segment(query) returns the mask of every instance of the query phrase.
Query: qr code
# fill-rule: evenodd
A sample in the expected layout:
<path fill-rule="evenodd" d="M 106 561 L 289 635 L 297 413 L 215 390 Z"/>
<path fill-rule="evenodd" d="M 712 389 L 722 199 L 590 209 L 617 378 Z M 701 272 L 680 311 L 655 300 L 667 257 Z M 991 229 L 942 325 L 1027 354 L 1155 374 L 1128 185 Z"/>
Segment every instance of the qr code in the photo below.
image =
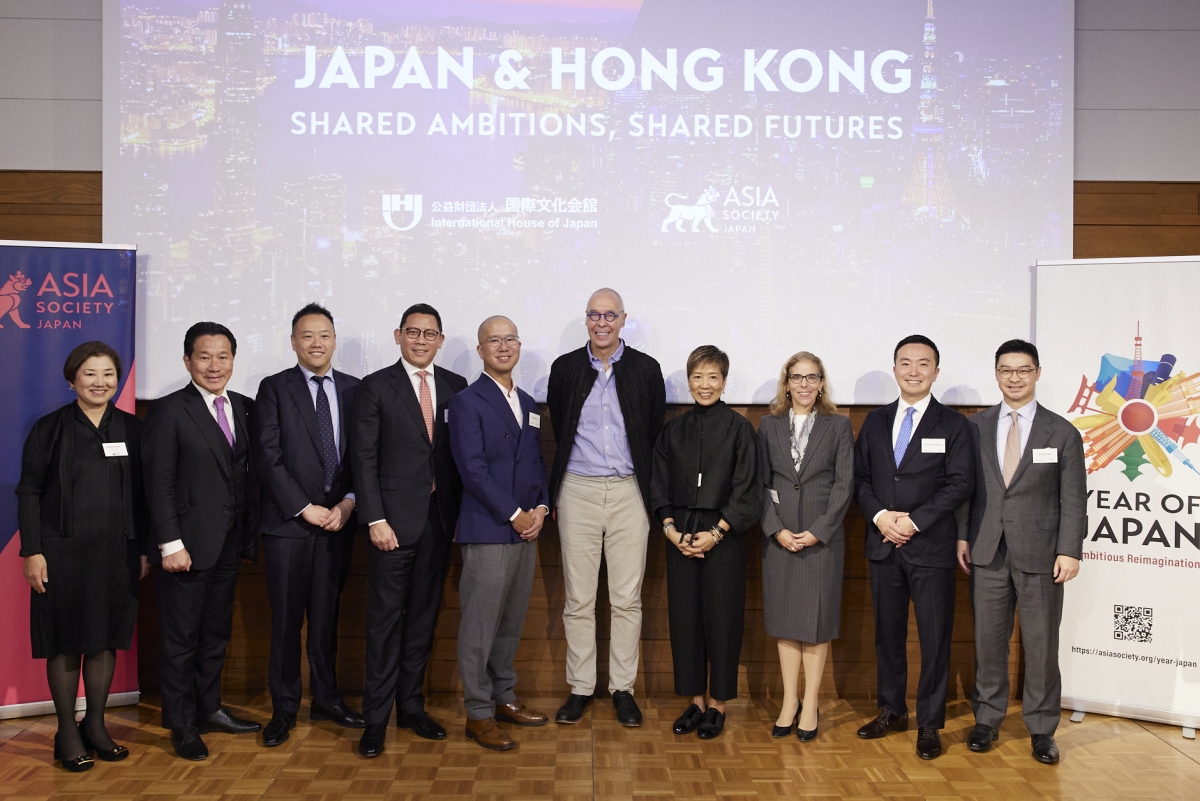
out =
<path fill-rule="evenodd" d="M 1148 607 L 1114 605 L 1114 639 L 1142 643 L 1152 643 L 1153 609 Z"/>

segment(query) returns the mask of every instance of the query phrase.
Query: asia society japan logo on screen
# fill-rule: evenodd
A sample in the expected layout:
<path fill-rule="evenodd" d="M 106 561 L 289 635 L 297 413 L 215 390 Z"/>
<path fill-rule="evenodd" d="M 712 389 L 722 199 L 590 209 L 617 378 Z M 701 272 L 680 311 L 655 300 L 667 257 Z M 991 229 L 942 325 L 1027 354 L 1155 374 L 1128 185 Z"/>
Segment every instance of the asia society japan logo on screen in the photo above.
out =
<path fill-rule="evenodd" d="M 382 199 L 382 212 L 385 223 L 395 231 L 407 231 L 413 229 L 421 220 L 423 209 L 423 196 L 419 194 L 383 194 Z M 401 224 L 406 214 L 411 215 L 410 221 L 406 224 Z"/>
<path fill-rule="evenodd" d="M 3 321 L 6 317 L 19 328 L 30 328 L 31 326 L 22 320 L 19 313 L 19 308 L 22 298 L 21 293 L 31 286 L 32 281 L 21 272 L 21 270 L 10 276 L 0 289 L 0 328 L 4 327 Z"/>
<path fill-rule="evenodd" d="M 84 272 L 68 272 L 57 275 L 53 272 L 47 272 L 40 282 L 30 303 L 25 292 L 34 286 L 34 280 L 18 271 L 10 275 L 0 288 L 0 328 L 14 326 L 24 329 L 82 329 L 84 318 L 96 315 L 111 315 L 117 304 L 108 281 L 103 272 L 94 275 Z M 22 310 L 28 317 L 32 312 L 34 324 L 27 323 L 22 316 Z"/>
<path fill-rule="evenodd" d="M 710 186 L 693 198 L 677 192 L 668 193 L 663 200 L 669 212 L 661 221 L 660 233 L 669 233 L 672 228 L 679 233 L 702 233 L 704 229 L 713 233 L 723 232 L 741 234 L 756 234 L 759 226 L 770 227 L 779 220 L 780 205 L 772 186 L 755 186 L 729 187 L 726 192 Z"/>

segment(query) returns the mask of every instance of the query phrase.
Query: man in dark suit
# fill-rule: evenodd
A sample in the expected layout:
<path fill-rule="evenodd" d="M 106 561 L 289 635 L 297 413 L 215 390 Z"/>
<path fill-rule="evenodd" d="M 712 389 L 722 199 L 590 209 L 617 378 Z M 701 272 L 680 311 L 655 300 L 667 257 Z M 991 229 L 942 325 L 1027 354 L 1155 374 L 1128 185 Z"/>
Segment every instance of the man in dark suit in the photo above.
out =
<path fill-rule="evenodd" d="M 1025 669 L 1022 714 L 1031 737 L 1033 757 L 1049 765 L 1059 761 L 1059 752 L 1053 736 L 1060 718 L 1061 682 L 1058 659 L 1059 634 L 1065 582 L 1077 576 L 1086 529 L 1086 472 L 1081 434 L 1069 421 L 1036 403 L 1035 388 L 1041 372 L 1037 347 L 1019 339 L 1002 344 L 996 354 L 996 376 L 1004 400 L 970 419 L 976 463 L 976 479 L 968 530 L 960 535 L 958 558 L 962 569 L 972 576 L 971 593 L 975 622 L 976 663 L 972 701 L 976 723 L 968 737 L 968 747 L 975 752 L 989 751 L 997 737 L 1008 706 L 1009 642 L 1014 624 L 1014 609 L 1019 606 Z"/>
<path fill-rule="evenodd" d="M 337 623 L 340 596 L 348 575 L 353 541 L 355 497 L 351 491 L 350 468 L 345 462 L 348 429 L 346 424 L 359 380 L 330 367 L 337 340 L 331 312 L 315 303 L 304 307 L 293 317 L 291 343 L 299 364 L 261 381 L 256 401 L 254 433 L 255 468 L 264 491 L 261 525 L 268 595 L 273 612 L 268 681 L 275 712 L 264 730 L 264 746 L 271 747 L 284 743 L 296 722 L 302 691 L 300 637 L 306 614 L 308 619 L 307 646 L 312 697 L 311 720 L 331 720 L 343 727 L 363 728 L 363 718 L 346 706 L 336 680 Z"/>
<path fill-rule="evenodd" d="M 398 363 L 365 377 L 359 386 L 352 416 L 350 457 L 360 520 L 369 525 L 366 674 L 363 716 L 367 726 L 358 748 L 368 758 L 381 754 L 393 703 L 397 706 L 397 724 L 427 739 L 445 739 L 445 730 L 424 709 L 423 685 L 460 505 L 462 485 L 451 454 L 445 413 L 450 398 L 467 386 L 464 377 L 432 364 L 444 340 L 439 312 L 427 304 L 417 304 L 407 309 L 393 335 L 402 352 Z"/>
<path fill-rule="evenodd" d="M 520 726 L 544 726 L 549 718 L 522 705 L 514 694 L 517 678 L 514 662 L 532 589 L 537 552 L 536 540 L 548 510 L 549 496 L 545 465 L 540 452 L 540 420 L 533 397 L 516 387 L 511 374 L 519 359 L 521 345 L 515 324 L 500 316 L 485 319 L 478 331 L 478 351 L 484 363 L 484 374 L 450 401 L 450 443 L 465 486 L 457 537 L 463 558 L 460 592 L 462 614 L 457 647 L 467 718 L 465 736 L 492 750 L 510 750 L 516 743 L 495 722 L 499 720 Z"/>
<path fill-rule="evenodd" d="M 157 580 L 161 660 L 162 720 L 178 756 L 192 760 L 204 760 L 209 752 L 199 734 L 217 730 L 236 734 L 257 731 L 260 724 L 234 717 L 221 703 L 221 675 L 232 626 L 234 592 L 241 559 L 256 557 L 257 491 L 250 456 L 250 424 L 253 400 L 225 389 L 233 370 L 237 341 L 225 325 L 200 321 L 185 333 L 183 362 L 192 379 L 187 386 L 150 404 L 143 433 L 144 482 L 154 544 L 150 556 L 162 569 Z"/>
<path fill-rule="evenodd" d="M 869 412 L 857 438 L 855 466 L 856 500 L 866 522 L 866 555 L 869 560 L 876 642 L 879 717 L 857 730 L 858 737 L 871 740 L 908 727 L 906 703 L 908 610 L 911 599 L 917 619 L 921 653 L 921 669 L 917 692 L 918 756 L 933 760 L 942 752 L 939 730 L 944 727 L 955 597 L 956 510 L 967 501 L 973 488 L 974 468 L 969 427 L 963 415 L 939 403 L 930 393 L 939 371 L 940 354 L 929 338 L 915 334 L 902 340 L 895 348 L 893 373 L 901 391 L 899 400 Z"/>

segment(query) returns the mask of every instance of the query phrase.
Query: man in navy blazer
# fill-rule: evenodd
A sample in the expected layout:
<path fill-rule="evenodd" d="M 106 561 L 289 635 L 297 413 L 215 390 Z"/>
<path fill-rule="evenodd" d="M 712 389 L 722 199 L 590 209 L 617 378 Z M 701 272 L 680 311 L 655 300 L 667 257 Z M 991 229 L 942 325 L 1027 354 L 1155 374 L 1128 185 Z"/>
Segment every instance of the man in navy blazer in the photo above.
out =
<path fill-rule="evenodd" d="M 254 462 L 264 492 L 261 525 L 272 624 L 268 679 L 274 712 L 264 731 L 263 746 L 272 747 L 284 743 L 295 725 L 302 693 L 301 662 L 301 631 L 306 615 L 312 720 L 331 720 L 344 727 L 363 728 L 363 719 L 346 705 L 336 679 L 337 622 L 341 592 L 347 580 L 353 543 L 355 497 L 351 490 L 351 473 L 346 458 L 349 416 L 359 379 L 331 368 L 337 341 L 331 312 L 313 302 L 297 312 L 292 321 L 291 343 L 298 365 L 263 379 L 258 390 L 253 436 Z"/>
<path fill-rule="evenodd" d="M 499 720 L 522 726 L 540 726 L 548 722 L 547 716 L 528 709 L 517 701 L 514 660 L 524 624 L 534 576 L 537 538 L 548 510 L 549 497 L 546 469 L 540 450 L 540 419 L 532 397 L 514 385 L 512 372 L 520 357 L 520 342 L 515 324 L 503 316 L 486 319 L 478 329 L 479 351 L 485 370 L 475 382 L 451 399 L 449 409 L 451 451 L 462 478 L 464 492 L 456 535 L 463 557 L 460 593 L 462 615 L 458 638 L 458 659 L 468 720 L 464 734 L 486 748 L 506 751 L 516 744 L 495 721 Z"/>
<path fill-rule="evenodd" d="M 929 338 L 915 334 L 899 342 L 894 352 L 894 375 L 900 390 L 900 399 L 869 413 L 857 438 L 855 465 L 856 501 L 866 521 L 866 555 L 869 561 L 876 643 L 879 717 L 857 730 L 860 738 L 873 739 L 907 729 L 907 661 L 908 607 L 911 599 L 917 618 L 922 667 L 917 690 L 918 756 L 931 760 L 942 753 L 939 730 L 944 727 L 955 597 L 958 533 L 955 512 L 971 497 L 975 463 L 969 424 L 963 415 L 939 403 L 930 393 L 939 371 L 940 354 Z"/>

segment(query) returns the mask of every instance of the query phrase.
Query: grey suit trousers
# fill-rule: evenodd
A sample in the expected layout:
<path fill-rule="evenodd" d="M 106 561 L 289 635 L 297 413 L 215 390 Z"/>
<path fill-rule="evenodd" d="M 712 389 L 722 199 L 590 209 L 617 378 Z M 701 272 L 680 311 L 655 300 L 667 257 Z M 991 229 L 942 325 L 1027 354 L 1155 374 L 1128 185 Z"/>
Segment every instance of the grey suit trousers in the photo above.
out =
<path fill-rule="evenodd" d="M 988 566 L 973 565 L 971 577 L 971 592 L 975 626 L 976 660 L 972 705 L 977 722 L 999 729 L 1005 717 L 1009 688 L 1009 643 L 1014 625 L 1014 608 L 1018 606 L 1023 648 L 1025 652 L 1025 675 L 1022 714 L 1030 734 L 1054 734 L 1060 718 L 1061 682 L 1058 659 L 1059 631 L 1063 602 L 1063 584 L 1055 584 L 1053 573 L 1024 573 L 1012 567 L 1005 541 L 1001 539 L 995 556 Z"/>
<path fill-rule="evenodd" d="M 537 548 L 536 541 L 502 544 L 462 544 L 463 569 L 460 582 L 461 620 L 457 645 L 458 661 L 467 715 L 470 720 L 483 720 L 494 716 L 496 705 L 515 703 L 517 678 L 514 662 L 526 615 L 534 576 Z"/>

